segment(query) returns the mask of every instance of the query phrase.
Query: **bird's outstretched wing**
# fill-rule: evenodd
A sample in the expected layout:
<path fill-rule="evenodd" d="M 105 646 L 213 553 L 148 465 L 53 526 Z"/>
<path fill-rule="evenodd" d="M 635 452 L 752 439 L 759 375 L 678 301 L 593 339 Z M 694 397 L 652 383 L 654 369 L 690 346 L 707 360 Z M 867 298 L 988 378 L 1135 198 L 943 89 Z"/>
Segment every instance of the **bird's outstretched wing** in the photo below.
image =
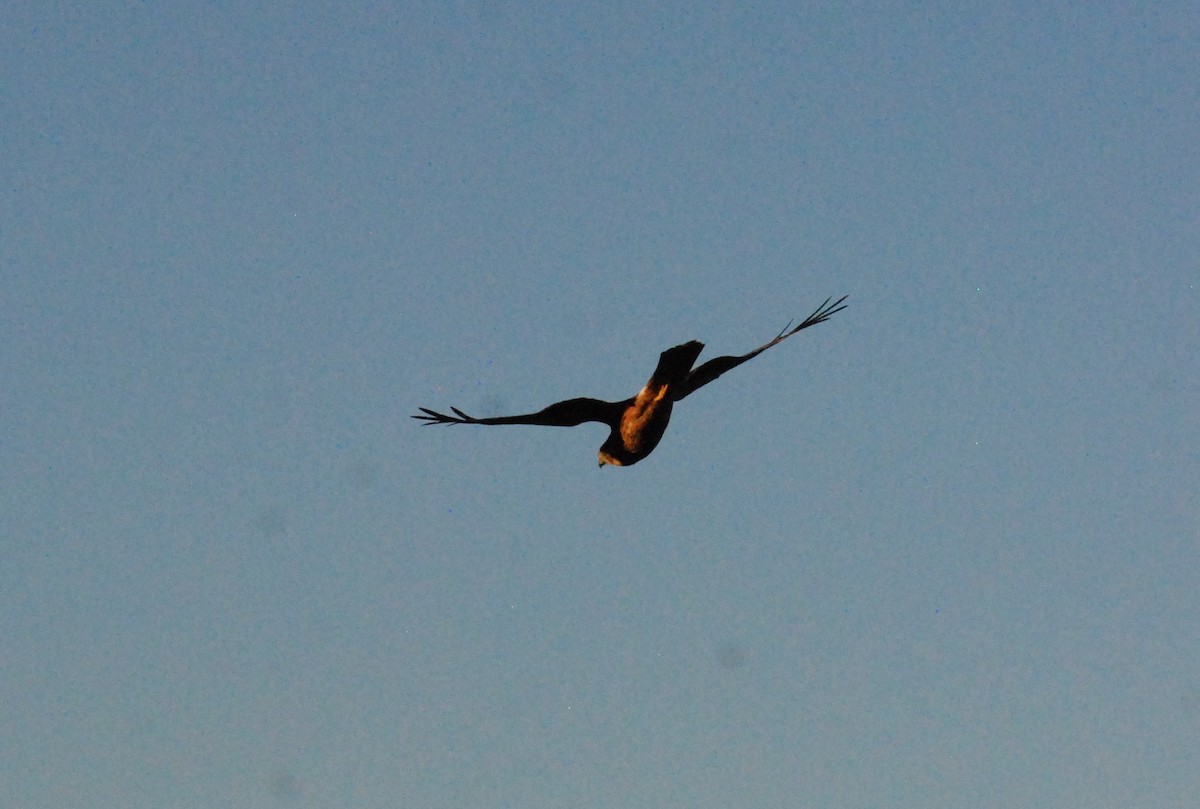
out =
<path fill-rule="evenodd" d="M 423 421 L 427 426 L 433 424 L 535 425 L 552 426 L 574 426 L 587 422 L 600 422 L 613 427 L 619 424 L 621 414 L 628 403 L 615 403 L 589 398 L 575 398 L 553 404 L 536 413 L 503 417 L 475 418 L 452 406 L 453 416 L 424 408 L 419 408 L 423 413 L 411 417 Z"/>
<path fill-rule="evenodd" d="M 843 296 L 831 303 L 832 298 L 828 299 L 801 323 L 793 328 L 790 323 L 772 340 L 747 354 L 739 356 L 723 356 L 712 359 L 695 368 L 682 383 L 675 388 L 674 397 L 676 401 L 681 400 L 703 386 L 713 381 L 726 372 L 751 359 L 771 347 L 804 329 L 823 322 L 847 306 L 843 303 L 849 296 Z"/>

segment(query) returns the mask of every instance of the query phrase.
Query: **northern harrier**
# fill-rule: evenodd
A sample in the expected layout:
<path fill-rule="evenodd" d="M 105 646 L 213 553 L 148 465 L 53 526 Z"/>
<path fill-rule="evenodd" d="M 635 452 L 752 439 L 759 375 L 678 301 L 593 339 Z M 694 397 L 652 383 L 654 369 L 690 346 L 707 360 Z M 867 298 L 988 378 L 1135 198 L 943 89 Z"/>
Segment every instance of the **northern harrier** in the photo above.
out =
<path fill-rule="evenodd" d="M 705 345 L 694 340 L 663 351 L 656 369 L 642 390 L 634 397 L 618 402 L 610 402 L 589 398 L 575 398 L 553 404 L 536 413 L 503 417 L 475 418 L 452 406 L 453 416 L 420 407 L 422 414 L 411 417 L 429 424 L 454 424 L 575 426 L 585 422 L 598 422 L 608 425 L 612 431 L 598 452 L 599 465 L 630 466 L 648 456 L 658 444 L 668 424 L 673 405 L 723 374 L 800 331 L 820 323 L 845 308 L 843 296 L 831 304 L 829 298 L 800 324 L 792 328 L 790 323 L 772 340 L 747 354 L 715 358 L 693 369 L 693 365 Z"/>

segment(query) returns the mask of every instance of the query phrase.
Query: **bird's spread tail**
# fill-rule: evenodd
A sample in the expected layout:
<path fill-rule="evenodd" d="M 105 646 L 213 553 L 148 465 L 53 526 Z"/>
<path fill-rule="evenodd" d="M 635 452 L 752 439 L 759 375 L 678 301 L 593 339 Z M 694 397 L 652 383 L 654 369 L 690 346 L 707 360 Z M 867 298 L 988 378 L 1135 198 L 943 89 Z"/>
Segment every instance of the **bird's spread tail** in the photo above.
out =
<path fill-rule="evenodd" d="M 693 340 L 666 350 L 661 353 L 659 362 L 648 384 L 654 386 L 678 384 L 687 378 L 697 358 L 704 348 L 704 344 L 698 341 Z"/>

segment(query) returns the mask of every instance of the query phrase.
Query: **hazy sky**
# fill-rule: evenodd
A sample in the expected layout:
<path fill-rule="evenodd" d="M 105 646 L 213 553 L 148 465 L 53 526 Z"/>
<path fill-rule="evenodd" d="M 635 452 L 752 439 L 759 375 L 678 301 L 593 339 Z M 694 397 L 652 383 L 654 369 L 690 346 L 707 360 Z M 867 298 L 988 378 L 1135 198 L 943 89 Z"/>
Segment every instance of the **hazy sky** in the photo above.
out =
<path fill-rule="evenodd" d="M 0 802 L 15 809 L 277 807 L 570 808 L 631 807 L 1194 807 L 1200 781 L 1200 5 L 1186 3 L 556 4 L 506 2 L 270 4 L 9 3 L 0 27 Z M 851 306 L 686 400 L 654 455 L 632 469 L 596 468 L 604 427 L 421 427 L 409 417 L 420 406 L 490 415 L 533 410 L 570 395 L 622 399 L 641 387 L 662 349 L 694 337 L 713 355 L 748 351 L 827 298 L 845 294 Z"/>

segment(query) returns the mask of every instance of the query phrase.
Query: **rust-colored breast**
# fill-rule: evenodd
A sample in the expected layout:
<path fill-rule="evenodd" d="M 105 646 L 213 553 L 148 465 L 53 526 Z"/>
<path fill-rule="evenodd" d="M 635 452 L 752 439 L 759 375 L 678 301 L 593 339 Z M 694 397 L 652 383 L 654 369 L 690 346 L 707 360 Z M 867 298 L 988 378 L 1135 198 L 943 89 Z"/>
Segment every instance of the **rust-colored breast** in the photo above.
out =
<path fill-rule="evenodd" d="M 623 416 L 621 423 L 621 435 L 624 446 L 630 453 L 645 454 L 655 447 L 661 438 L 668 424 L 672 406 L 667 384 L 653 388 L 646 386 L 637 396 L 634 402 Z"/>

